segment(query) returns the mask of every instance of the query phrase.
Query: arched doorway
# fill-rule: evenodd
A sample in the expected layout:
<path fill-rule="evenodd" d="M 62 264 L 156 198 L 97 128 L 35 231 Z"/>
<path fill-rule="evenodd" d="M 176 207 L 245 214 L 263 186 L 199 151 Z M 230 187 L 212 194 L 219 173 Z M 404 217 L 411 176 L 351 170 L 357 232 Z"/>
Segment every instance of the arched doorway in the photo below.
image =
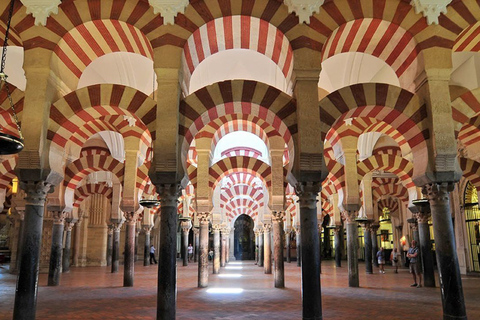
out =
<path fill-rule="evenodd" d="M 253 260 L 255 256 L 254 239 L 254 231 L 253 233 L 254 223 L 252 218 L 242 213 L 236 220 L 234 226 L 234 255 L 237 260 Z"/>

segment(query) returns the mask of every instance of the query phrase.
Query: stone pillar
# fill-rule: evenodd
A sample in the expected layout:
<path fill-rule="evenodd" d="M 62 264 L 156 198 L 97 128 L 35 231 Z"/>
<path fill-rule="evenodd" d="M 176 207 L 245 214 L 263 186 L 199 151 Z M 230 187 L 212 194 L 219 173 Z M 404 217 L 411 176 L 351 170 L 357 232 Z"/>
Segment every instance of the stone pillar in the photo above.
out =
<path fill-rule="evenodd" d="M 21 254 L 21 250 L 24 220 L 24 210 L 20 210 L 16 208 L 13 211 L 14 215 L 7 216 L 12 223 L 14 228 L 13 233 L 12 243 L 11 250 L 12 251 L 11 255 L 10 268 L 9 272 L 13 274 L 17 274 L 20 263 Z"/>
<path fill-rule="evenodd" d="M 144 253 L 144 266 L 149 266 L 150 264 L 150 256 L 151 236 L 151 230 L 153 226 L 149 225 L 145 225 L 141 227 L 143 228 L 145 234 Z"/>
<path fill-rule="evenodd" d="M 263 267 L 264 265 L 264 241 L 263 230 L 263 226 L 259 228 L 259 260 L 258 265 L 259 267 Z"/>
<path fill-rule="evenodd" d="M 62 264 L 62 254 L 63 238 L 65 218 L 65 213 L 60 211 L 53 212 L 54 221 L 52 233 L 52 238 L 50 256 L 49 270 L 48 277 L 48 286 L 58 286 L 60 281 L 60 277 Z"/>
<path fill-rule="evenodd" d="M 297 265 L 299 267 L 301 267 L 302 260 L 301 251 L 301 229 L 299 224 L 298 223 L 295 229 L 296 235 L 296 247 Z"/>
<path fill-rule="evenodd" d="M 189 219 L 182 220 L 181 222 L 182 236 L 182 249 L 181 247 L 182 252 L 183 262 L 183 266 L 188 266 L 188 240 L 189 232 L 192 226 L 191 220 Z"/>
<path fill-rule="evenodd" d="M 231 260 L 229 259 L 235 260 L 234 253 L 234 228 L 229 228 L 229 238 L 227 246 L 227 253 L 228 251 L 227 258 L 227 263 Z"/>
<path fill-rule="evenodd" d="M 292 228 L 288 228 L 285 230 L 286 248 L 286 261 L 287 263 L 291 263 L 291 238 L 290 240 L 292 230 L 290 229 Z"/>
<path fill-rule="evenodd" d="M 259 261 L 259 255 L 260 257 L 259 248 L 259 232 L 257 228 L 254 229 L 255 239 L 255 264 L 258 265 Z"/>
<path fill-rule="evenodd" d="M 276 288 L 285 288 L 284 269 L 284 262 L 283 251 L 284 247 L 283 242 L 283 232 L 284 234 L 283 225 L 283 220 L 285 213 L 280 211 L 273 211 L 273 226 L 274 248 L 274 282 Z"/>
<path fill-rule="evenodd" d="M 220 269 L 220 233 L 221 225 L 217 224 L 215 224 L 212 226 L 214 238 L 214 244 L 213 242 L 214 247 L 213 274 L 218 274 Z"/>
<path fill-rule="evenodd" d="M 194 238 L 194 262 L 196 262 L 198 261 L 199 249 L 199 227 L 195 227 L 193 228 Z"/>
<path fill-rule="evenodd" d="M 365 255 L 365 270 L 367 274 L 372 274 L 373 272 L 373 268 L 372 245 L 372 241 L 370 223 L 366 222 L 368 223 L 364 223 L 363 228 L 364 233 Z"/>
<path fill-rule="evenodd" d="M 319 271 L 321 274 L 321 270 L 322 254 L 322 222 L 321 220 L 319 224 L 318 222 L 318 231 L 319 247 L 319 256 L 320 262 L 319 267 Z M 317 220 L 318 221 L 318 217 Z"/>
<path fill-rule="evenodd" d="M 379 267 L 378 262 L 378 261 L 376 258 L 376 254 L 378 251 L 379 250 L 378 245 L 377 233 L 379 226 L 380 225 L 371 225 L 371 230 L 372 248 L 372 256 L 373 264 L 375 267 Z"/>
<path fill-rule="evenodd" d="M 324 230 L 324 243 L 323 250 L 325 253 L 325 258 L 331 258 L 331 254 L 330 256 L 331 250 L 330 232 L 330 228 L 329 227 L 325 227 Z"/>
<path fill-rule="evenodd" d="M 343 224 L 337 225 L 334 230 L 335 234 L 335 259 L 336 267 L 341 267 L 341 262 L 344 244 L 343 243 L 344 238 L 344 234 Z"/>
<path fill-rule="evenodd" d="M 137 262 L 138 260 L 138 240 L 140 232 L 140 230 L 136 228 L 138 226 L 135 226 L 135 230 L 134 247 L 134 262 Z"/>
<path fill-rule="evenodd" d="M 263 230 L 264 240 L 263 238 L 264 246 L 264 273 L 267 274 L 271 274 L 272 272 L 272 263 L 271 242 L 271 231 L 272 227 L 271 224 L 264 224 Z"/>
<path fill-rule="evenodd" d="M 430 203 L 430 207 L 432 216 L 438 269 L 441 289 L 443 310 L 443 319 L 467 319 L 461 278 L 456 250 L 455 243 L 450 205 L 449 193 L 453 190 L 454 184 L 450 182 L 431 183 L 423 187 L 422 191 L 427 197 Z M 464 223 L 460 221 L 457 223 Z"/>
<path fill-rule="evenodd" d="M 35 319 L 37 294 L 39 259 L 42 231 L 44 210 L 47 193 L 51 189 L 51 185 L 43 181 L 36 182 L 32 181 L 22 181 L 20 185 L 25 192 L 25 211 L 23 235 L 22 239 L 20 263 L 16 289 L 13 315 L 13 319 Z"/>
<path fill-rule="evenodd" d="M 317 216 L 317 196 L 321 186 L 320 183 L 309 183 L 299 183 L 296 187 L 296 191 L 299 198 L 300 206 L 301 244 L 302 274 L 302 301 L 303 311 L 302 313 L 303 319 L 322 319 L 321 285 L 320 280 L 320 259 Z"/>
<path fill-rule="evenodd" d="M 112 223 L 113 228 L 112 245 L 112 257 L 111 272 L 113 273 L 117 273 L 119 268 L 120 246 L 120 232 L 123 222 Z"/>
<path fill-rule="evenodd" d="M 79 260 L 80 254 L 81 231 L 83 220 L 81 217 L 76 224 L 75 227 L 74 239 L 73 246 L 73 256 L 72 258 L 74 267 L 75 266 L 79 266 L 80 262 Z"/>
<path fill-rule="evenodd" d="M 125 212 L 126 224 L 125 242 L 124 261 L 124 274 L 123 287 L 133 287 L 134 277 L 134 269 L 135 251 L 136 229 L 136 223 L 137 217 L 134 212 Z"/>
<path fill-rule="evenodd" d="M 348 263 L 349 283 L 349 287 L 359 287 L 358 259 L 358 252 L 357 254 L 358 246 L 358 224 L 356 220 L 357 216 L 357 211 L 354 210 L 350 211 L 345 211 L 344 214 L 346 219 L 347 229 L 347 255 Z"/>
<path fill-rule="evenodd" d="M 221 258 L 220 265 L 221 267 L 225 267 L 226 263 L 227 248 L 228 238 L 228 229 L 225 227 L 224 226 L 221 230 Z"/>
<path fill-rule="evenodd" d="M 176 283 L 176 256 L 177 250 L 176 246 L 177 226 L 177 201 L 180 190 L 176 184 L 157 184 L 156 189 L 161 201 L 160 239 L 159 248 L 158 270 L 157 311 L 157 319 L 175 319 L 176 315 L 176 294 L 177 290 Z"/>
<path fill-rule="evenodd" d="M 107 258 L 106 256 L 107 262 L 107 266 L 111 266 L 112 262 L 112 258 L 113 242 L 113 234 L 114 226 L 111 224 L 108 225 L 107 238 Z"/>
<path fill-rule="evenodd" d="M 75 224 L 74 222 L 66 222 L 65 225 L 66 232 L 65 235 L 65 245 L 63 250 L 62 261 L 62 272 L 65 273 L 69 272 L 70 263 L 71 249 L 71 233 L 73 228 Z"/>
<path fill-rule="evenodd" d="M 430 232 L 429 228 L 428 221 L 430 217 L 430 212 L 426 212 L 422 213 L 421 212 L 416 214 L 417 221 L 418 225 L 419 243 L 420 248 L 421 252 L 421 258 L 423 269 L 423 278 L 425 287 L 435 287 L 434 263 L 432 253 L 432 249 L 430 237 Z"/>
<path fill-rule="evenodd" d="M 209 229 L 208 231 L 209 224 L 208 211 L 203 213 L 196 213 L 199 220 L 200 225 L 199 230 L 199 251 L 198 274 L 198 287 L 203 288 L 208 286 L 208 278 L 209 274 L 208 269 L 208 255 Z"/>

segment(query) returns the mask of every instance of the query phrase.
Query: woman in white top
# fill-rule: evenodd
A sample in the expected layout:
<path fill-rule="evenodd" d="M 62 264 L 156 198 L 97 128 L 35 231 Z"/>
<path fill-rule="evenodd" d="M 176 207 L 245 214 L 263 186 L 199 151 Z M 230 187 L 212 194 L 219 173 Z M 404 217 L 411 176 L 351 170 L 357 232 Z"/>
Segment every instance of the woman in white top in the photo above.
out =
<path fill-rule="evenodd" d="M 400 264 L 401 259 L 401 255 L 397 250 L 397 248 L 394 248 L 391 254 L 390 260 L 392 261 L 392 265 L 395 269 L 395 273 L 398 273 L 398 267 Z"/>

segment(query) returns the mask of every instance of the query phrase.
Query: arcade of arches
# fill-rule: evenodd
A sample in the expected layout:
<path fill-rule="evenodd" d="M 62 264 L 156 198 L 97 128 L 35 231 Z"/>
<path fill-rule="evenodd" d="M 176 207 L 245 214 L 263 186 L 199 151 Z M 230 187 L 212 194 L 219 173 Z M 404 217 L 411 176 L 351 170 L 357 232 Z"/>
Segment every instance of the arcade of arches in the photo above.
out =
<path fill-rule="evenodd" d="M 364 261 L 366 274 L 374 272 L 378 248 L 399 249 L 403 260 L 413 238 L 419 243 L 424 287 L 439 287 L 444 319 L 467 319 L 462 279 L 468 273 L 480 273 L 480 212 L 477 192 L 480 188 L 480 3 L 474 0 L 432 1 L 449 5 L 432 13 L 422 1 L 374 0 L 283 1 L 279 0 L 204 0 L 176 1 L 132 0 L 43 0 L 50 11 L 34 10 L 31 0 L 13 1 L 6 67 L 7 79 L 26 145 L 19 154 L 0 156 L 0 255 L 9 262 L 9 273 L 18 274 L 13 309 L 13 319 L 35 319 L 39 273 L 48 273 L 48 286 L 61 286 L 62 273 L 82 268 L 99 267 L 123 274 L 124 287 L 135 287 L 135 260 L 142 256 L 147 267 L 151 244 L 158 250 L 157 319 L 176 319 L 177 255 L 183 257 L 183 264 L 198 263 L 198 282 L 191 287 L 209 287 L 210 262 L 216 275 L 233 260 L 252 260 L 272 277 L 272 291 L 285 286 L 284 262 L 296 261 L 301 268 L 302 313 L 304 319 L 322 319 L 321 259 L 329 259 L 348 270 L 348 287 L 361 287 L 358 260 Z M 18 136 L 5 87 L 0 90 L 0 124 L 2 132 Z M 3 39 L 7 29 L 10 1 L 0 1 L 0 34 Z M 147 208 L 140 205 L 142 199 L 160 201 L 157 207 Z M 318 5 L 312 13 L 306 4 Z"/>

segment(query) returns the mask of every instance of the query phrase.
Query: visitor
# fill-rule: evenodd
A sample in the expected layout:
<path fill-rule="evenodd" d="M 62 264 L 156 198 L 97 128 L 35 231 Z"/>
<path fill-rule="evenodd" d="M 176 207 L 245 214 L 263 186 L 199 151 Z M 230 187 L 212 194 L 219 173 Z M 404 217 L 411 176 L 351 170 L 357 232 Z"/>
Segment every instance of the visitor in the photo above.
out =
<path fill-rule="evenodd" d="M 397 251 L 397 248 L 394 248 L 391 254 L 390 260 L 392 261 L 392 265 L 395 269 L 395 273 L 398 273 L 398 267 L 400 263 L 401 258 L 401 254 Z"/>
<path fill-rule="evenodd" d="M 155 250 L 156 250 L 154 246 L 155 245 L 151 245 L 150 250 L 150 264 L 154 264 L 152 263 L 152 259 L 154 263 L 157 264 L 157 261 L 155 257 Z"/>
<path fill-rule="evenodd" d="M 193 248 L 192 244 L 189 244 L 188 249 L 188 261 L 191 261 L 193 257 Z"/>
<path fill-rule="evenodd" d="M 422 278 L 421 263 L 419 259 L 419 249 L 416 245 L 416 241 L 412 240 L 411 246 L 407 252 L 407 256 L 410 260 L 410 264 L 409 265 L 410 269 L 410 273 L 412 273 L 414 281 L 414 283 L 410 286 L 419 288 L 422 287 Z M 417 275 L 419 280 L 417 283 Z"/>
<path fill-rule="evenodd" d="M 381 273 L 385 274 L 384 268 L 385 262 L 385 256 L 384 249 L 382 246 L 379 251 L 378 251 L 376 255 L 380 270 L 379 273 Z"/>

